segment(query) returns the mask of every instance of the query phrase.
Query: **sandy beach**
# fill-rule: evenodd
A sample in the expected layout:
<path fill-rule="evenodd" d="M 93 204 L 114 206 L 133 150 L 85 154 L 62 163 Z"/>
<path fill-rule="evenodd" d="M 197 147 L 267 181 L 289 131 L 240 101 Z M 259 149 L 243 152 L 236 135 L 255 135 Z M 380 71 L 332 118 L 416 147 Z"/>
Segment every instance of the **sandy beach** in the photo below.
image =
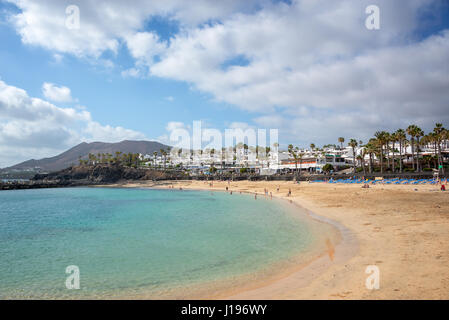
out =
<path fill-rule="evenodd" d="M 132 187 L 146 187 L 196 189 L 224 191 L 228 187 L 229 191 L 257 193 L 263 195 L 265 187 L 275 197 L 283 198 L 291 201 L 319 216 L 337 223 L 344 234 L 342 244 L 329 248 L 330 252 L 297 271 L 278 279 L 255 288 L 219 298 L 232 299 L 449 299 L 449 192 L 440 192 L 438 186 L 424 185 L 375 185 L 368 189 L 362 189 L 360 185 L 345 185 L 318 183 L 266 182 L 239 181 L 230 183 L 214 181 L 211 187 L 209 182 L 198 181 L 155 182 L 124 183 L 117 186 Z M 365 282 L 369 274 L 365 273 L 366 268 L 371 265 L 378 266 L 380 273 L 380 289 L 370 290 L 366 288 Z M 291 197 L 286 196 L 290 188 L 292 192 Z"/>

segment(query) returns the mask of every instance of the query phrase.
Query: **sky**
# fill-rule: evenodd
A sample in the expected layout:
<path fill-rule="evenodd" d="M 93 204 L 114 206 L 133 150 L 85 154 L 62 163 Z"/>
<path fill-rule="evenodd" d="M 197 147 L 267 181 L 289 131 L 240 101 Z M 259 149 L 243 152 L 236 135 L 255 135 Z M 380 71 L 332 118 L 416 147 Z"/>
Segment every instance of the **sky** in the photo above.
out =
<path fill-rule="evenodd" d="M 170 131 L 177 128 L 191 129 L 193 121 L 202 121 L 203 128 L 243 128 L 278 129 L 280 147 L 292 144 L 302 147 L 335 143 L 340 136 L 366 141 L 378 130 L 395 130 L 415 123 L 429 132 L 437 121 L 449 126 L 449 0 L 355 0 L 229 1 L 197 0 L 193 2 L 181 0 L 150 1 L 134 0 L 131 5 L 125 1 L 53 0 L 1 0 L 0 5 L 0 168 L 30 159 L 53 156 L 83 141 L 117 142 L 125 139 L 158 141 L 169 144 Z M 370 4 L 379 7 L 379 29 L 371 30 L 364 25 L 369 15 L 365 11 Z"/>

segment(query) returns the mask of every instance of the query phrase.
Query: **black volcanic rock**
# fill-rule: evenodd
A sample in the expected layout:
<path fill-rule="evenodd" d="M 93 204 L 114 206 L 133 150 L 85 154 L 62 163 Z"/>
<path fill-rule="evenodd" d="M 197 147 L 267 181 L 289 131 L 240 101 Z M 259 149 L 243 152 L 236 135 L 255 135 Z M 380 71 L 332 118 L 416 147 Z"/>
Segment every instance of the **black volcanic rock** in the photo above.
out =
<path fill-rule="evenodd" d="M 84 142 L 54 157 L 37 160 L 32 159 L 4 169 L 1 171 L 22 170 L 33 169 L 37 167 L 50 172 L 64 169 L 79 163 L 79 157 L 86 159 L 89 153 L 97 155 L 99 153 L 109 153 L 115 156 L 115 152 L 130 153 L 138 153 L 151 155 L 155 152 L 159 153 L 160 149 L 166 149 L 170 147 L 154 141 L 135 141 L 126 140 L 116 143 L 108 143 L 98 142 L 86 143 Z"/>
<path fill-rule="evenodd" d="M 185 179 L 189 177 L 184 173 L 177 171 L 169 172 L 165 172 L 157 170 L 126 167 L 116 164 L 100 164 L 96 165 L 84 165 L 71 167 L 59 171 L 46 174 L 36 174 L 31 181 L 56 182 L 64 184 L 68 183 L 73 184 L 87 184 L 114 183 L 123 180 L 168 180 Z"/>

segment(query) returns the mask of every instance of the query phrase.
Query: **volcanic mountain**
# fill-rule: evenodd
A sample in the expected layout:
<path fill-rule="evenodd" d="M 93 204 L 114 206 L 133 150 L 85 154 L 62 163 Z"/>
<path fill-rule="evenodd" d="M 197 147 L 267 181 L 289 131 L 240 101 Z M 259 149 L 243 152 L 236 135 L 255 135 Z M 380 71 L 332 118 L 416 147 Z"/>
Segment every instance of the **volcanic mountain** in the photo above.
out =
<path fill-rule="evenodd" d="M 126 140 L 116 143 L 95 142 L 89 143 L 84 142 L 56 156 L 48 158 L 44 158 L 39 160 L 32 159 L 1 170 L 2 172 L 21 171 L 30 170 L 51 172 L 63 169 L 79 163 L 79 158 L 87 159 L 89 153 L 96 155 L 99 153 L 111 153 L 114 157 L 116 152 L 129 153 L 139 153 L 145 155 L 151 155 L 155 152 L 159 153 L 161 149 L 167 150 L 170 147 L 155 141 L 135 141 Z"/>

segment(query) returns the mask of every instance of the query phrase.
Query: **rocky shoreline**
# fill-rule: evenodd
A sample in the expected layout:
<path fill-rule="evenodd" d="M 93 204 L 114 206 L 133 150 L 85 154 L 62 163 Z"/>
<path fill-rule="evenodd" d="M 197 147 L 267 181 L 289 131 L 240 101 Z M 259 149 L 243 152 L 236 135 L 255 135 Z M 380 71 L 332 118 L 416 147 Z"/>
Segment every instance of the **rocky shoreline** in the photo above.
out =
<path fill-rule="evenodd" d="M 180 180 L 189 178 L 188 174 L 178 171 L 160 171 L 151 169 L 147 169 L 127 167 L 120 165 L 99 164 L 97 165 L 83 165 L 69 168 L 59 171 L 46 174 L 36 174 L 33 178 L 28 181 L 14 182 L 0 182 L 0 190 L 36 189 L 43 188 L 55 188 L 81 186 L 101 185 L 116 183 L 120 181 L 133 180 L 149 180 L 153 181 L 166 180 Z"/>

